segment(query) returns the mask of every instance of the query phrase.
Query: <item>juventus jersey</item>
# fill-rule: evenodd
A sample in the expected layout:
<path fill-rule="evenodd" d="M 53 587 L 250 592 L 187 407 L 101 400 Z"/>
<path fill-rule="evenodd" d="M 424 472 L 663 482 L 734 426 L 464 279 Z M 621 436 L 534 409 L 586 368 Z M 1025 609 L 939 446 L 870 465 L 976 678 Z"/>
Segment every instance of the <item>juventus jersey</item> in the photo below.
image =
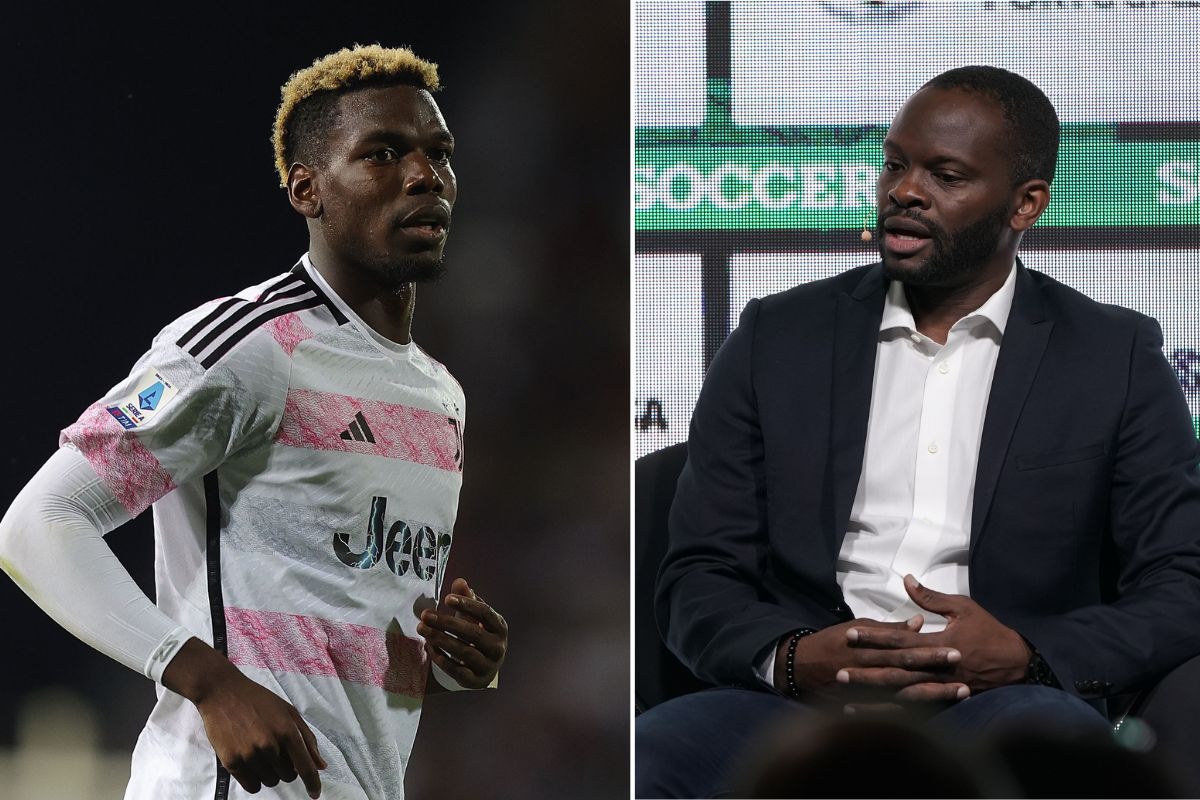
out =
<path fill-rule="evenodd" d="M 370 330 L 330 289 L 305 256 L 291 272 L 186 314 L 163 330 L 129 375 L 61 435 L 78 449 L 133 516 L 153 505 L 157 605 L 184 628 L 224 653 L 242 672 L 294 705 L 314 732 L 329 769 L 322 772 L 323 798 L 402 798 L 403 777 L 417 728 L 428 669 L 422 639 L 415 630 L 420 610 L 436 605 L 451 544 L 463 463 L 464 393 L 445 368 L 413 344 L 397 346 Z M 126 800 L 186 800 L 248 796 L 218 764 L 194 705 L 160 686 L 158 701 L 136 745 Z M 263 790 L 256 798 L 306 798 L 299 779 Z"/>

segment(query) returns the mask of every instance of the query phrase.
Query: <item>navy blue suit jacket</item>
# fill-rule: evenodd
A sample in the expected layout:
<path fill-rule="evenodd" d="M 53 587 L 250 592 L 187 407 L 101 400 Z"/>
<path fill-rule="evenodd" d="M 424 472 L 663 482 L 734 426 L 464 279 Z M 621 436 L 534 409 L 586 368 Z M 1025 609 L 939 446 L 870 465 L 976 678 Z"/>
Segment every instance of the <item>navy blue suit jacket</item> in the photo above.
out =
<path fill-rule="evenodd" d="M 1200 449 L 1180 385 L 1162 353 L 1162 332 L 1155 320 L 1126 309 L 1100 304 L 1040 273 L 1019 266 L 1015 297 L 998 356 L 980 444 L 970 538 L 969 579 L 973 599 L 1036 646 L 1066 689 L 1091 700 L 1141 687 L 1200 651 Z M 852 619 L 834 574 L 862 466 L 878 337 L 887 284 L 879 265 L 871 265 L 750 302 L 709 368 L 691 424 L 688 461 L 680 477 L 670 517 L 670 545 L 659 575 L 655 612 L 669 648 L 701 678 L 719 685 L 757 686 L 753 667 L 784 634 L 799 627 L 820 628 Z"/>

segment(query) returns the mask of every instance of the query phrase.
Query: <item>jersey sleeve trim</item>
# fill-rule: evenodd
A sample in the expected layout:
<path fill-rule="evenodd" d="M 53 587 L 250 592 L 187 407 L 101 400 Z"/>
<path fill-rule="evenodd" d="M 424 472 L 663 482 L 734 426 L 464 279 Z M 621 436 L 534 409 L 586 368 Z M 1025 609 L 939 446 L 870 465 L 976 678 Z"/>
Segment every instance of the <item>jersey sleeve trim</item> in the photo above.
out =
<path fill-rule="evenodd" d="M 88 461 L 94 470 L 132 517 L 136 517 L 154 502 L 176 488 L 173 478 L 151 451 L 134 436 L 114 435 L 114 426 L 120 427 L 102 402 L 91 405 L 74 424 L 63 430 L 60 436 L 60 446 L 70 442 Z"/>

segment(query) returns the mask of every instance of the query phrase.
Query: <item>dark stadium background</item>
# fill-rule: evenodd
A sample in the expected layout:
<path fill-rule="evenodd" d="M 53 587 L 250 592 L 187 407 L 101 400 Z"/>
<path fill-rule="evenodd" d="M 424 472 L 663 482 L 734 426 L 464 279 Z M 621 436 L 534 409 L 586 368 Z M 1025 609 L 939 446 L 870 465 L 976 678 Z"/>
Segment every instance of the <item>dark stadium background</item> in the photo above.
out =
<path fill-rule="evenodd" d="M 440 65 L 445 88 L 437 99 L 459 143 L 454 165 L 461 185 L 444 281 L 419 291 L 414 338 L 458 377 L 468 396 L 465 479 L 449 576 L 464 575 L 507 617 L 513 633 L 500 691 L 429 699 L 406 783 L 412 797 L 615 797 L 628 792 L 628 306 L 629 22 L 625 4 L 543 2 L 288 6 L 227 14 L 200 4 L 83 14 L 50 3 L 10 13 L 0 37 L 6 88 L 3 173 L 7 251 L 4 274 L 4 384 L 8 405 L 0 505 L 6 506 L 56 446 L 58 431 L 126 373 L 163 323 L 210 298 L 227 295 L 289 268 L 306 247 L 306 229 L 277 186 L 269 138 L 280 83 L 316 57 L 350 43 L 406 44 Z M 151 683 L 79 643 L 53 623 L 6 578 L 0 578 L 5 648 L 0 667 L 0 751 L 14 747 L 20 708 L 40 691 L 64 686 L 95 703 L 103 748 L 130 751 L 154 697 Z M 148 513 L 108 539 L 141 584 L 152 592 L 152 541 Z"/>

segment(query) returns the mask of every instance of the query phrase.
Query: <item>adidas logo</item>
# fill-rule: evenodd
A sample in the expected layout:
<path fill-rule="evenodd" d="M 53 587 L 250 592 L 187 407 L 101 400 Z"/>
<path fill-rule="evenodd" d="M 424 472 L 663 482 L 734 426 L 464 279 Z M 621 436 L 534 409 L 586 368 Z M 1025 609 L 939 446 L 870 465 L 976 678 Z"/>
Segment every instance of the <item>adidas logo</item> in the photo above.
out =
<path fill-rule="evenodd" d="M 358 412 L 350 423 L 347 430 L 343 431 L 340 435 L 341 439 L 346 440 L 363 441 L 374 444 L 376 441 L 371 430 L 368 425 L 366 420 L 362 413 Z"/>

